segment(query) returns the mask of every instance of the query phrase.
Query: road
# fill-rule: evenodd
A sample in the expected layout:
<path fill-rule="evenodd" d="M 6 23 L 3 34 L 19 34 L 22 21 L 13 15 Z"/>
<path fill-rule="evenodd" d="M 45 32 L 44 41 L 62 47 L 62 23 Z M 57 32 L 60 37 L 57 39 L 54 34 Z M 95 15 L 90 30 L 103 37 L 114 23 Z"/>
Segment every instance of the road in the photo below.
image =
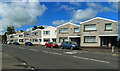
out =
<path fill-rule="evenodd" d="M 71 50 L 67 49 L 53 48 L 46 48 L 43 46 L 33 46 L 17 45 L 2 45 L 2 51 L 8 53 L 10 55 L 11 55 L 16 58 L 19 59 L 26 61 L 29 65 L 35 67 L 37 69 L 118 69 L 118 57 L 116 56 L 112 56 L 112 54 L 110 53 L 95 52 L 91 52 L 83 50 Z"/>

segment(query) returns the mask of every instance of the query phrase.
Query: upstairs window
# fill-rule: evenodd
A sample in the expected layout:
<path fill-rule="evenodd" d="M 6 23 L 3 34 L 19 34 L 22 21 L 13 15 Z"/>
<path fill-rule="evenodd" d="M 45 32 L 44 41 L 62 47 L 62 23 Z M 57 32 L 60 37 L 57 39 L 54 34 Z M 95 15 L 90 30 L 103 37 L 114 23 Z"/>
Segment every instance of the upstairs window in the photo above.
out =
<path fill-rule="evenodd" d="M 48 35 L 50 34 L 50 31 L 44 31 L 43 34 Z"/>
<path fill-rule="evenodd" d="M 112 30 L 112 28 L 111 24 L 105 24 L 105 30 Z"/>
<path fill-rule="evenodd" d="M 38 35 L 38 32 L 33 32 L 32 34 L 33 36 Z"/>
<path fill-rule="evenodd" d="M 60 29 L 59 30 L 60 35 L 61 34 L 68 33 L 68 29 L 66 28 L 62 28 Z"/>
<path fill-rule="evenodd" d="M 92 24 L 88 25 L 84 25 L 84 31 L 92 31 L 96 30 L 96 24 Z"/>
<path fill-rule="evenodd" d="M 14 35 L 14 38 L 18 38 L 18 35 Z"/>
<path fill-rule="evenodd" d="M 23 35 L 26 37 L 27 37 L 31 36 L 28 34 Z"/>
<path fill-rule="evenodd" d="M 23 37 L 23 35 L 19 35 L 19 37 Z"/>
<path fill-rule="evenodd" d="M 74 28 L 74 32 L 76 33 L 79 32 L 79 28 Z"/>

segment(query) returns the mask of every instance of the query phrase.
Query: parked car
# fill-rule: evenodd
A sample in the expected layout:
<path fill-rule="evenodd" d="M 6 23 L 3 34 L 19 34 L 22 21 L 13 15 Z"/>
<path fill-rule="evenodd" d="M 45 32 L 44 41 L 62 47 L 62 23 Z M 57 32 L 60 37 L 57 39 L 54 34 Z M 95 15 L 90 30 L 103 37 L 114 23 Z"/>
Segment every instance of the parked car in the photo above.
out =
<path fill-rule="evenodd" d="M 30 42 L 25 42 L 26 47 L 28 44 L 28 46 L 32 46 L 34 45 Z"/>
<path fill-rule="evenodd" d="M 13 44 L 18 45 L 20 44 L 17 42 L 13 42 Z"/>
<path fill-rule="evenodd" d="M 61 43 L 61 46 L 59 47 L 63 48 L 61 49 L 68 48 L 72 50 L 75 49 L 79 49 L 79 46 L 73 42 L 65 42 Z"/>
<path fill-rule="evenodd" d="M 45 47 L 49 47 L 53 48 L 56 47 L 57 49 L 58 45 L 56 42 L 46 42 L 45 45 Z"/>

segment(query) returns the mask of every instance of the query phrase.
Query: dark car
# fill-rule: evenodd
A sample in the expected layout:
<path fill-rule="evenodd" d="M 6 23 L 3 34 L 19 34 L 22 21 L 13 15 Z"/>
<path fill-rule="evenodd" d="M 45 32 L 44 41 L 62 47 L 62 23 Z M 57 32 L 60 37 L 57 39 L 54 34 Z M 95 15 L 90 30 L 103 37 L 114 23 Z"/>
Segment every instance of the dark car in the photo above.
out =
<path fill-rule="evenodd" d="M 13 42 L 13 44 L 18 45 L 20 44 L 17 42 Z"/>
<path fill-rule="evenodd" d="M 45 45 L 45 47 L 52 47 L 50 48 L 58 47 L 58 44 L 55 42 L 46 42 Z"/>
<path fill-rule="evenodd" d="M 63 48 L 61 49 L 68 48 L 72 50 L 75 49 L 79 49 L 79 46 L 73 42 L 65 42 L 61 43 L 61 46 L 59 47 Z"/>
<path fill-rule="evenodd" d="M 32 46 L 34 45 L 30 42 L 25 42 L 26 47 L 28 44 L 28 46 Z"/>

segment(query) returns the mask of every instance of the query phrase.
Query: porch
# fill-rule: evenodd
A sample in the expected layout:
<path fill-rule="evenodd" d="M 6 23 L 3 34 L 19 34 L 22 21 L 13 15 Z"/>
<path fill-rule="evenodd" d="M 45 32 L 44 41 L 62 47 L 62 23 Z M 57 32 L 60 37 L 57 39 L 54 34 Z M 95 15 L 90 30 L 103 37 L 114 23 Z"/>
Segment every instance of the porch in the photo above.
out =
<path fill-rule="evenodd" d="M 103 47 L 110 47 L 111 49 L 112 46 L 116 46 L 117 44 L 117 39 L 118 35 L 116 34 L 113 34 L 109 35 L 99 35 L 101 41 L 100 42 L 100 46 Z"/>
<path fill-rule="evenodd" d="M 79 47 L 80 45 L 80 36 L 68 36 L 68 37 L 71 42 L 75 42 Z"/>

